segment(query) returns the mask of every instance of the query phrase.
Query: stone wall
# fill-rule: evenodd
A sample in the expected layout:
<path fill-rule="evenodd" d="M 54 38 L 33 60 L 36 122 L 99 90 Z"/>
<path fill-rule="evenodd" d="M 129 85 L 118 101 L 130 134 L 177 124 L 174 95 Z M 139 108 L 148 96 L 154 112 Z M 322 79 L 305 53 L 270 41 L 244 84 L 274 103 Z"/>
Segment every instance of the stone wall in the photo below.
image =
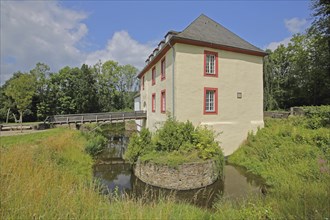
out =
<path fill-rule="evenodd" d="M 164 165 L 158 165 L 150 162 L 146 163 L 142 163 L 138 161 L 134 168 L 134 172 L 136 176 L 142 181 L 148 184 L 155 186 L 169 189 L 184 190 L 194 189 L 204 187 L 213 183 L 217 180 L 219 176 L 219 172 L 214 161 L 208 160 L 209 161 L 202 162 L 188 163 L 180 165 L 176 168 L 174 168 Z"/>

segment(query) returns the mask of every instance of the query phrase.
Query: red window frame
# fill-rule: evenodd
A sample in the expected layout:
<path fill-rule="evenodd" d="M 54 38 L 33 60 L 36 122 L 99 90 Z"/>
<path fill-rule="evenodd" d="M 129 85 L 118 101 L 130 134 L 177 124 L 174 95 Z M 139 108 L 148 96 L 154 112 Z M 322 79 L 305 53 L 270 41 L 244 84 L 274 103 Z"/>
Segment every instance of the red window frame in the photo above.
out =
<path fill-rule="evenodd" d="M 204 76 L 211 77 L 218 77 L 218 53 L 216 52 L 204 50 Z M 215 73 L 213 74 L 207 73 L 206 69 L 207 59 L 207 55 L 214 55 L 215 57 Z"/>
<path fill-rule="evenodd" d="M 156 67 L 153 67 L 152 70 L 152 85 L 155 85 L 156 83 L 156 79 L 155 81 L 156 75 Z"/>
<path fill-rule="evenodd" d="M 160 110 L 161 108 L 161 113 L 165 113 L 166 111 L 166 90 L 164 89 L 165 90 L 161 90 L 161 94 L 160 101 L 161 105 L 160 108 L 161 106 Z"/>
<path fill-rule="evenodd" d="M 218 88 L 216 88 L 204 87 L 204 97 L 203 101 L 204 101 L 203 109 L 204 115 L 214 115 L 218 114 Z M 215 95 L 214 93 L 214 111 L 206 111 L 206 100 L 207 96 L 206 98 L 207 91 L 214 91 Z"/>
<path fill-rule="evenodd" d="M 144 90 L 145 78 L 145 76 L 143 76 L 142 79 L 142 90 Z"/>
<path fill-rule="evenodd" d="M 155 112 L 156 110 L 156 94 L 154 93 L 152 93 L 152 112 Z"/>
<path fill-rule="evenodd" d="M 167 79 L 166 78 L 166 60 L 164 57 L 161 61 L 161 80 Z"/>

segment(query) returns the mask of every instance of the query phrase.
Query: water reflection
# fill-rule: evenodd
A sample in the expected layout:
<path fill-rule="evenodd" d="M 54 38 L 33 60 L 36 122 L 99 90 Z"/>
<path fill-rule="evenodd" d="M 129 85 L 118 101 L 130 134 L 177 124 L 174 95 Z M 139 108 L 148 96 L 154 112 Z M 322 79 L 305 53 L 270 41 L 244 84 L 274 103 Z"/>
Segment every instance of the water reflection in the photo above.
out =
<path fill-rule="evenodd" d="M 102 193 L 107 193 L 112 191 L 116 188 L 119 193 L 126 193 L 134 196 L 138 198 L 157 198 L 161 195 L 174 195 L 177 200 L 190 202 L 201 207 L 211 207 L 214 201 L 220 197 L 233 199 L 237 199 L 255 194 L 260 194 L 260 187 L 264 182 L 256 176 L 249 174 L 242 168 L 227 164 L 224 169 L 224 180 L 219 180 L 209 186 L 200 189 L 175 191 L 152 186 L 146 184 L 138 179 L 133 173 L 130 164 L 126 163 L 121 158 L 126 148 L 129 138 L 121 136 L 111 138 L 108 146 L 98 157 L 94 167 L 94 177 L 98 179 L 105 187 Z"/>

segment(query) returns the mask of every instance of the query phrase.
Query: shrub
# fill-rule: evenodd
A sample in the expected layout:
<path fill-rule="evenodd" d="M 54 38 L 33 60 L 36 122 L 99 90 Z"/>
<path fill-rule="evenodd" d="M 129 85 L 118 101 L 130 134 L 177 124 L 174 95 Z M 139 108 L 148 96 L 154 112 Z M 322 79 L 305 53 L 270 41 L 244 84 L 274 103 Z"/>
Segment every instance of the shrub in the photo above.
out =
<path fill-rule="evenodd" d="M 151 150 L 153 148 L 151 138 L 151 134 L 149 130 L 143 127 L 140 133 L 141 134 L 135 133 L 134 132 L 130 138 L 130 141 L 128 145 L 128 147 L 124 155 L 124 159 L 129 161 L 131 164 L 135 163 L 140 155 L 142 155 L 149 150 Z"/>
<path fill-rule="evenodd" d="M 89 154 L 93 156 L 95 156 L 101 152 L 107 145 L 108 141 L 106 137 L 105 137 L 100 134 L 97 134 L 96 133 L 88 135 L 88 140 L 85 147 L 85 151 Z"/>
<path fill-rule="evenodd" d="M 307 127 L 312 129 L 316 129 L 322 127 L 330 127 L 330 105 L 325 105 L 321 106 L 307 106 L 303 107 L 304 113 L 306 117 L 308 120 Z"/>
<path fill-rule="evenodd" d="M 139 159 L 144 162 L 151 161 L 160 164 L 164 164 L 175 167 L 183 163 L 211 159 L 216 161 L 220 172 L 222 170 L 224 163 L 224 157 L 218 142 L 215 139 L 215 133 L 205 127 L 194 127 L 191 122 L 179 122 L 170 117 L 165 122 L 165 123 L 153 136 L 148 129 L 144 129 L 138 134 L 134 134 L 130 139 L 127 151 L 125 153 L 124 158 L 133 164 Z"/>
<path fill-rule="evenodd" d="M 187 121 L 186 123 L 176 121 L 171 117 L 169 117 L 167 121 L 164 123 L 163 127 L 156 132 L 155 138 L 156 150 L 159 151 L 166 151 L 170 152 L 175 150 L 179 150 L 180 147 L 186 143 L 191 143 L 192 141 L 192 135 L 194 132 L 194 127 L 191 122 Z"/>

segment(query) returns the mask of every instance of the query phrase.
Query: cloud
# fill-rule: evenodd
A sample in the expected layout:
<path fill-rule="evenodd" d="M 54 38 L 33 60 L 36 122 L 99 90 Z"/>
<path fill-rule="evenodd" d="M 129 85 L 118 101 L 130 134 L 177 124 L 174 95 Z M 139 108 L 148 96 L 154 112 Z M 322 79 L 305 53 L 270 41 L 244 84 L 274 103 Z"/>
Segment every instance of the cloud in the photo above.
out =
<path fill-rule="evenodd" d="M 27 71 L 33 68 L 37 62 L 43 62 L 49 65 L 52 71 L 57 71 L 66 65 L 79 65 L 86 55 L 76 47 L 88 32 L 88 28 L 82 21 L 88 17 L 86 13 L 74 11 L 61 7 L 58 2 L 50 1 L 1 1 L 1 84 L 10 78 L 13 73 L 17 71 Z"/>
<path fill-rule="evenodd" d="M 290 41 L 291 37 L 288 37 L 280 41 L 276 42 L 272 42 L 263 48 L 265 49 L 269 49 L 273 51 L 279 46 L 282 44 L 282 45 L 287 46 Z"/>
<path fill-rule="evenodd" d="M 290 36 L 283 39 L 283 40 L 271 42 L 262 49 L 269 49 L 273 51 L 279 46 L 282 44 L 282 45 L 287 46 L 291 39 L 293 34 L 296 34 L 304 31 L 308 24 L 306 19 L 302 19 L 296 17 L 289 19 L 285 19 L 284 22 L 285 26 L 290 33 Z"/>
<path fill-rule="evenodd" d="M 287 19 L 284 20 L 285 26 L 290 33 L 293 34 L 295 34 L 304 31 L 305 26 L 306 28 L 307 20 L 305 19 L 300 19 L 296 17 L 295 18 Z"/>
<path fill-rule="evenodd" d="M 53 1 L 1 1 L 1 59 L 1 64 L 0 85 L 10 78 L 14 72 L 20 71 L 26 72 L 34 68 L 37 62 L 42 62 L 50 66 L 52 72 L 56 72 L 65 66 L 80 66 L 83 62 L 94 66 L 100 59 L 104 62 L 111 59 L 123 64 L 131 64 L 142 70 L 145 60 L 156 45 L 155 41 L 143 44 L 133 39 L 127 31 L 121 31 L 115 32 L 103 49 L 97 51 L 87 52 L 81 50 L 78 46 L 89 44 L 85 40 L 88 33 L 88 27 L 84 22 L 88 17 L 87 13 L 71 10 L 61 6 L 59 2 Z"/>
<path fill-rule="evenodd" d="M 85 61 L 86 64 L 91 65 L 96 64 L 99 60 L 104 61 L 110 60 L 114 60 L 118 62 L 123 65 L 130 64 L 136 67 L 141 70 L 143 68 L 145 60 L 152 51 L 155 46 L 155 43 L 150 43 L 142 44 L 132 38 L 127 31 L 119 31 L 115 32 L 111 39 L 109 39 L 107 44 L 104 49 L 93 52 L 88 55 Z"/>

